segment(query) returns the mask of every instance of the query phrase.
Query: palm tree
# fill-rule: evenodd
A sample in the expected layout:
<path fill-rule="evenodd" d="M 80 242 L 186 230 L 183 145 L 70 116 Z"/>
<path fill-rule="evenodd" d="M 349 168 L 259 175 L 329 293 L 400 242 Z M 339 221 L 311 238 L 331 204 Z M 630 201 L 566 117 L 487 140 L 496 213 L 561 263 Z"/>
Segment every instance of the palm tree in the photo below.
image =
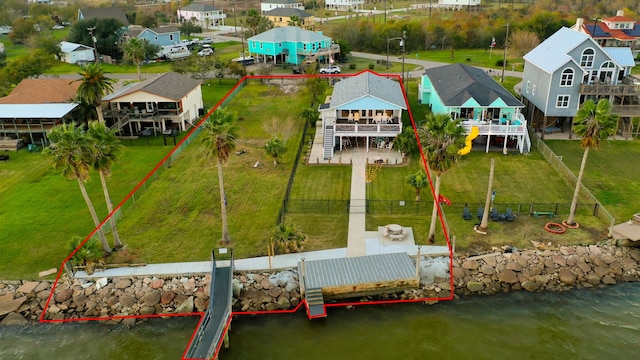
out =
<path fill-rule="evenodd" d="M 277 138 L 272 138 L 266 143 L 265 147 L 265 151 L 267 155 L 273 158 L 274 166 L 277 166 L 279 160 L 281 160 L 282 156 L 287 150 L 286 144 L 281 140 Z"/>
<path fill-rule="evenodd" d="M 111 176 L 111 167 L 118 159 L 123 150 L 123 146 L 113 131 L 108 129 L 105 124 L 93 120 L 89 125 L 87 132 L 88 136 L 93 140 L 96 150 L 96 156 L 93 163 L 94 169 L 98 171 L 107 207 L 109 213 L 113 212 L 113 204 L 110 197 L 106 181 L 106 177 Z M 115 220 L 113 214 L 110 220 L 112 232 L 114 239 L 114 248 L 121 248 L 123 245 L 119 237 Z"/>
<path fill-rule="evenodd" d="M 298 27 L 301 26 L 302 22 L 302 21 L 300 18 L 300 17 L 294 15 L 292 16 L 291 16 L 289 21 L 288 22 L 288 26 L 294 26 Z"/>
<path fill-rule="evenodd" d="M 113 91 L 113 86 L 114 80 L 105 76 L 108 72 L 104 71 L 100 65 L 96 63 L 90 63 L 82 67 L 82 70 L 78 73 L 81 77 L 81 79 L 75 80 L 81 82 L 77 92 L 77 96 L 84 101 L 94 105 L 100 122 L 104 124 L 104 119 L 102 111 L 102 98 L 107 94 Z"/>
<path fill-rule="evenodd" d="M 413 174 L 407 175 L 406 181 L 415 191 L 416 198 L 415 196 L 416 201 L 421 201 L 421 190 L 429 184 L 429 180 L 425 173 L 421 170 Z"/>
<path fill-rule="evenodd" d="M 205 134 L 204 142 L 206 146 L 207 157 L 212 156 L 216 158 L 219 182 L 222 225 L 222 243 L 227 245 L 230 241 L 226 209 L 226 197 L 224 189 L 222 164 L 227 162 L 231 153 L 235 147 L 235 143 L 237 136 L 237 129 L 234 124 L 235 116 L 231 113 L 222 108 L 219 108 L 203 123 Z"/>
<path fill-rule="evenodd" d="M 77 180 L 79 186 L 84 199 L 88 207 L 96 227 L 100 226 L 100 221 L 86 190 L 85 184 L 90 178 L 89 173 L 91 165 L 97 155 L 97 150 L 91 138 L 75 123 L 62 124 L 53 128 L 49 135 L 51 144 L 47 150 L 51 155 L 54 168 L 62 168 L 62 175 L 71 180 Z M 105 254 L 108 255 L 112 252 L 101 227 L 97 232 L 102 243 Z"/>
<path fill-rule="evenodd" d="M 597 104 L 592 100 L 586 101 L 578 111 L 574 119 L 573 130 L 576 134 L 582 137 L 581 146 L 584 150 L 580 168 L 568 218 L 565 222 L 571 226 L 575 226 L 575 214 L 579 192 L 589 151 L 591 149 L 597 149 L 600 145 L 600 140 L 608 138 L 613 133 L 619 116 L 611 113 L 611 105 L 607 99 L 600 99 Z"/>
<path fill-rule="evenodd" d="M 144 39 L 141 40 L 135 37 L 130 39 L 125 43 L 124 48 L 124 52 L 133 62 L 137 67 L 138 80 L 141 80 L 140 64 L 146 55 L 146 50 L 144 42 L 148 40 Z"/>
<path fill-rule="evenodd" d="M 420 129 L 420 137 L 429 168 L 436 173 L 436 179 L 434 193 L 434 203 L 428 239 L 430 243 L 434 242 L 435 235 L 436 219 L 438 214 L 439 200 L 439 192 L 441 179 L 441 175 L 450 169 L 458 160 L 460 156 L 457 152 L 465 146 L 465 131 L 460 125 L 461 120 L 452 120 L 448 114 L 429 114 L 424 125 Z"/>

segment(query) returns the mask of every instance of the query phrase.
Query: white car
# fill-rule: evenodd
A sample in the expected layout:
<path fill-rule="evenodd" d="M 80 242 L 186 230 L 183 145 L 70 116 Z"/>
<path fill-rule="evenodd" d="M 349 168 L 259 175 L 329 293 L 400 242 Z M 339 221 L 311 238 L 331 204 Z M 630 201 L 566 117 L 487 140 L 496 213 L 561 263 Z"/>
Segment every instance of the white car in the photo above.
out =
<path fill-rule="evenodd" d="M 214 50 L 210 47 L 203 47 L 197 54 L 197 55 L 202 57 L 203 56 L 210 56 L 214 54 Z"/>
<path fill-rule="evenodd" d="M 320 74 L 340 74 L 341 72 L 341 68 L 338 66 L 335 65 L 331 65 L 320 69 Z"/>
<path fill-rule="evenodd" d="M 55 25 L 51 28 L 54 30 L 57 30 L 64 29 L 64 26 L 60 25 Z"/>
<path fill-rule="evenodd" d="M 204 38 L 200 40 L 200 44 L 212 44 L 214 42 L 212 38 L 207 37 L 205 38 Z"/>

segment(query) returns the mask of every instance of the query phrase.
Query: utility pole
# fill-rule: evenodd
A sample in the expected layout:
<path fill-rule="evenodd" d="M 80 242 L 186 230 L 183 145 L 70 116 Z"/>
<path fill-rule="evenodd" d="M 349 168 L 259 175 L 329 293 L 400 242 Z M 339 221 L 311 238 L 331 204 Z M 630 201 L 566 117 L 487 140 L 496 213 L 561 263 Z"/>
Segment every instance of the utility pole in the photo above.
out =
<path fill-rule="evenodd" d="M 88 30 L 93 42 L 94 46 L 94 52 L 95 62 L 99 62 L 99 57 L 97 49 L 97 40 L 93 32 L 95 29 L 95 27 L 88 27 L 87 30 Z"/>
<path fill-rule="evenodd" d="M 502 68 L 501 82 L 504 82 L 505 72 L 505 68 L 507 60 L 507 45 L 509 33 L 509 23 L 507 23 L 506 28 L 507 28 L 506 32 L 504 48 L 504 52 Z"/>
<path fill-rule="evenodd" d="M 407 31 L 403 30 L 402 35 L 402 61 L 402 80 L 403 84 L 407 84 L 405 82 L 405 63 L 406 43 L 406 32 Z M 405 92 L 406 94 L 406 89 Z"/>

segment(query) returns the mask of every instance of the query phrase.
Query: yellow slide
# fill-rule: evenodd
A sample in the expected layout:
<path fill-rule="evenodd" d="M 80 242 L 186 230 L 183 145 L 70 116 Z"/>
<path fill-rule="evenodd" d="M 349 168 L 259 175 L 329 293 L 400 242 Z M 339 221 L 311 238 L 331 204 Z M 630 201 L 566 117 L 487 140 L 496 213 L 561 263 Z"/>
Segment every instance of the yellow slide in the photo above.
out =
<path fill-rule="evenodd" d="M 465 142 L 465 147 L 459 150 L 458 153 L 460 155 L 465 155 L 469 153 L 471 151 L 472 147 L 472 142 L 479 134 L 479 129 L 477 126 L 473 126 L 469 135 L 467 135 Z"/>

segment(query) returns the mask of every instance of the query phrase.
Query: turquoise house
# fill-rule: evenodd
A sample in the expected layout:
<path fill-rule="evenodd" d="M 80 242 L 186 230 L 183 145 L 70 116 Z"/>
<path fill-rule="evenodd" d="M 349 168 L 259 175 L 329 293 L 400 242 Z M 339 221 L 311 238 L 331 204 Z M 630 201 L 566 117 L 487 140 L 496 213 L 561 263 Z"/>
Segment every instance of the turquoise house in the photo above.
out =
<path fill-rule="evenodd" d="M 259 62 L 272 62 L 275 64 L 280 64 L 284 63 L 297 65 L 306 62 L 312 62 L 318 60 L 330 60 L 328 58 L 341 51 L 339 45 L 333 44 L 332 39 L 317 32 L 302 29 L 298 27 L 288 26 L 271 29 L 248 39 L 248 50 L 251 55 L 257 55 Z"/>

